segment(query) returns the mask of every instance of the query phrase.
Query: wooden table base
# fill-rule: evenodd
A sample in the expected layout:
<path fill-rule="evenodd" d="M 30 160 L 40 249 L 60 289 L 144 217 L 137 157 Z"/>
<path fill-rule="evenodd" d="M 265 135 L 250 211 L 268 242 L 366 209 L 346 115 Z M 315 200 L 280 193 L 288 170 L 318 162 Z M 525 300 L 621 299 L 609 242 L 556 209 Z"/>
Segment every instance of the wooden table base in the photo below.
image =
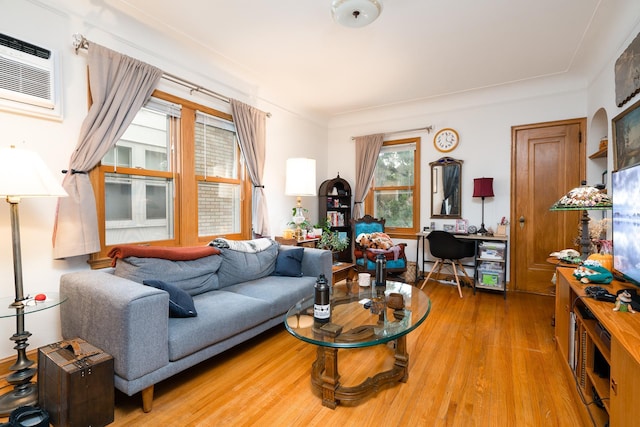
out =
<path fill-rule="evenodd" d="M 395 342 L 394 365 L 392 369 L 378 373 L 367 379 L 357 386 L 347 387 L 340 385 L 338 367 L 338 348 L 318 346 L 317 357 L 312 366 L 311 375 L 312 386 L 322 394 L 322 404 L 332 409 L 336 408 L 340 401 L 353 402 L 361 399 L 371 393 L 376 392 L 383 385 L 398 382 L 406 382 L 408 378 L 408 369 L 409 357 L 406 347 L 406 336 L 402 335 Z"/>

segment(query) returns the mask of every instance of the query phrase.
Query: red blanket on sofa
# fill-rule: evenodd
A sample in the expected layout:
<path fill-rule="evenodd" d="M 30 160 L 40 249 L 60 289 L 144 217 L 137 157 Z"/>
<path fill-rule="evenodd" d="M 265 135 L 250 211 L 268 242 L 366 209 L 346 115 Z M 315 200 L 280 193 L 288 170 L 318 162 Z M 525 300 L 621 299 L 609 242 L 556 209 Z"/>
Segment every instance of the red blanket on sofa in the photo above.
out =
<path fill-rule="evenodd" d="M 175 247 L 145 246 L 137 245 L 122 245 L 112 248 L 107 255 L 112 259 L 112 266 L 115 266 L 118 258 L 125 258 L 131 256 L 142 258 L 159 258 L 176 261 L 185 261 L 197 259 L 221 253 L 219 249 L 211 246 Z"/>

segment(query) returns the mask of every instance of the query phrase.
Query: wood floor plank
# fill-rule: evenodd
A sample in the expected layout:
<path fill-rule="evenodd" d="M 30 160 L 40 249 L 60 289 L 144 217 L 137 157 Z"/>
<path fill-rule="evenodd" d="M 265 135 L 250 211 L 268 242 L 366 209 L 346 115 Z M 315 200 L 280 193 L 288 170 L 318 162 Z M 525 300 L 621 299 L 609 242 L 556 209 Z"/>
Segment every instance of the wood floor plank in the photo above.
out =
<path fill-rule="evenodd" d="M 128 397 L 118 392 L 114 426 L 162 425 L 167 426 L 324 426 L 328 425 L 353 426 L 377 425 L 394 426 L 485 426 L 508 425 L 531 426 L 581 426 L 578 405 L 572 398 L 572 382 L 566 379 L 555 350 L 551 320 L 554 305 L 552 297 L 510 293 L 505 301 L 500 293 L 479 292 L 474 296 L 469 288 L 463 289 L 464 298 L 459 298 L 455 287 L 430 282 L 425 288 L 434 303 L 429 317 L 407 340 L 410 362 L 408 382 L 386 388 L 352 406 L 339 406 L 334 410 L 324 407 L 310 385 L 310 367 L 316 355 L 315 346 L 296 340 L 281 326 L 157 385 L 152 413 L 144 414 L 140 408 L 140 396 Z M 374 349 L 339 352 L 340 373 L 346 384 L 355 384 L 393 361 L 391 349 L 380 346 Z"/>

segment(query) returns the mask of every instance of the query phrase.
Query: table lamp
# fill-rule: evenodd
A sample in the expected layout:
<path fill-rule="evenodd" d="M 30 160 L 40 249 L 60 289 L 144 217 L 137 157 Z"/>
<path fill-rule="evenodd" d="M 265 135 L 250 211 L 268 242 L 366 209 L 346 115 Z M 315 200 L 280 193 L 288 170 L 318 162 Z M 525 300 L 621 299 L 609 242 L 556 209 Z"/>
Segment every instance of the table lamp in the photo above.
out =
<path fill-rule="evenodd" d="M 481 227 L 478 231 L 478 234 L 486 234 L 487 230 L 485 229 L 484 218 L 484 205 L 485 197 L 494 197 L 493 189 L 492 186 L 493 182 L 493 178 L 487 178 L 483 177 L 474 179 L 474 188 L 473 197 L 482 197 L 482 220 Z"/>
<path fill-rule="evenodd" d="M 588 257 L 591 251 L 591 241 L 588 226 L 590 220 L 587 210 L 609 210 L 613 207 L 611 198 L 605 193 L 598 188 L 586 185 L 586 181 L 582 181 L 582 185 L 571 190 L 550 207 L 550 211 L 571 211 L 582 210 L 581 223 L 581 238 L 580 242 L 581 250 L 581 257 L 584 261 Z"/>
<path fill-rule="evenodd" d="M 292 221 L 296 224 L 295 237 L 298 241 L 302 239 L 302 231 L 300 225 L 306 220 L 302 209 L 301 200 L 301 196 L 316 196 L 316 163 L 315 159 L 301 158 L 291 158 L 286 160 L 286 175 L 285 194 L 291 196 L 297 196 L 297 202 Z"/>
<path fill-rule="evenodd" d="M 10 339 L 16 343 L 14 347 L 17 351 L 17 360 L 9 369 L 14 372 L 6 377 L 8 383 L 14 386 L 12 390 L 0 396 L 0 415 L 7 415 L 14 409 L 20 406 L 35 405 L 37 401 L 37 385 L 31 382 L 31 378 L 36 374 L 37 370 L 31 366 L 35 363 L 26 356 L 27 341 L 31 333 L 24 330 L 24 316 L 25 300 L 23 285 L 18 206 L 21 198 L 38 197 L 54 197 L 67 196 L 67 194 L 48 169 L 40 157 L 35 152 L 19 149 L 13 146 L 9 148 L 0 148 L 0 197 L 5 197 L 10 206 L 10 213 L 12 234 L 15 299 L 9 308 L 15 308 L 17 331 Z"/>

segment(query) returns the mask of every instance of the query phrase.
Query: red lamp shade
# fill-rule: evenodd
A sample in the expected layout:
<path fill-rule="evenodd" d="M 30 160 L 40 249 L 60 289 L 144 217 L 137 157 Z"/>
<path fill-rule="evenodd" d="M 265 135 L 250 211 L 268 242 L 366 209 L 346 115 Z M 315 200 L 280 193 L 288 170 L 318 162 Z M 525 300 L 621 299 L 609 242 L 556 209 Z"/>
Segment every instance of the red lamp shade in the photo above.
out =
<path fill-rule="evenodd" d="M 492 184 L 493 184 L 493 178 L 486 178 L 478 178 L 474 179 L 474 188 L 473 197 L 492 197 L 494 196 Z"/>

